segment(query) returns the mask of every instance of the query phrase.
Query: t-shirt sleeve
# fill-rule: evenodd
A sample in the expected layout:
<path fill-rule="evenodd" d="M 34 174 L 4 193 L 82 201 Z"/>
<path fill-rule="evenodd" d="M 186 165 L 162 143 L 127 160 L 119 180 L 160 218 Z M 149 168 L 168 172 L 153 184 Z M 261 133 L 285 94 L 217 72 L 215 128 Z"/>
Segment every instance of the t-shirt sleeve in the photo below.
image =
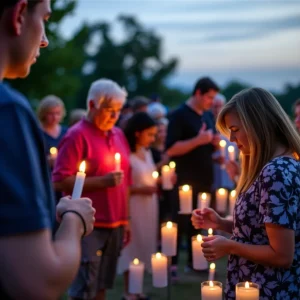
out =
<path fill-rule="evenodd" d="M 275 224 L 282 226 L 286 228 L 296 230 L 297 213 L 299 202 L 297 191 L 297 187 L 294 182 L 294 178 L 298 175 L 289 170 L 288 168 L 279 168 L 274 164 L 270 164 L 262 171 L 261 178 L 261 192 L 260 196 L 261 200 L 260 209 L 263 214 L 263 222 Z"/>
<path fill-rule="evenodd" d="M 182 138 L 182 124 L 180 121 L 180 116 L 177 111 L 170 116 L 167 133 L 166 144 L 166 149 L 168 149 L 176 143 L 176 142 L 181 140 Z"/>
<path fill-rule="evenodd" d="M 41 155 L 43 155 L 41 136 L 33 117 L 26 108 L 18 104 L 10 103 L 1 107 L 0 112 L 0 143 L 1 147 L 0 164 L 0 236 L 4 236 L 13 235 L 36 231 L 42 229 L 52 227 L 52 217 L 46 202 L 49 197 L 43 179 L 41 165 Z"/>

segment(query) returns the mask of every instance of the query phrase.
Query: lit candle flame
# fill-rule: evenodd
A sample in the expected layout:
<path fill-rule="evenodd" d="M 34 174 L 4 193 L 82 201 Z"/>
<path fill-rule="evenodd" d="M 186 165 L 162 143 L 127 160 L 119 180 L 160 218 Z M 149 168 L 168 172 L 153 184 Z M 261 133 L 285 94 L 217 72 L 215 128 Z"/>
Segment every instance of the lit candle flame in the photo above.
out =
<path fill-rule="evenodd" d="M 230 197 L 235 197 L 236 195 L 236 190 L 232 190 L 230 194 L 232 196 Z"/>
<path fill-rule="evenodd" d="M 169 164 L 169 166 L 171 169 L 175 169 L 176 165 L 177 164 L 173 161 L 172 160 Z"/>
<path fill-rule="evenodd" d="M 209 286 L 212 287 L 214 286 L 213 281 L 209 281 Z"/>
<path fill-rule="evenodd" d="M 197 240 L 198 242 L 202 242 L 202 237 L 199 233 L 197 236 Z"/>
<path fill-rule="evenodd" d="M 156 257 L 157 259 L 161 259 L 162 256 L 161 253 L 156 253 Z"/>
<path fill-rule="evenodd" d="M 233 147 L 232 145 L 228 147 L 228 152 L 233 153 L 235 149 L 234 150 L 234 145 Z"/>
<path fill-rule="evenodd" d="M 79 171 L 83 173 L 85 173 L 86 167 L 86 162 L 84 161 L 82 161 L 79 167 Z"/>
<path fill-rule="evenodd" d="M 204 200 L 208 199 L 207 198 L 207 194 L 206 193 L 202 193 L 201 198 Z"/>
<path fill-rule="evenodd" d="M 211 263 L 210 265 L 210 269 L 213 270 L 217 267 L 216 266 L 215 263 Z"/>
<path fill-rule="evenodd" d="M 170 167 L 167 165 L 166 165 L 162 167 L 162 171 L 165 172 L 169 172 L 170 171 Z"/>
<path fill-rule="evenodd" d="M 169 221 L 170 222 L 167 222 L 166 226 L 169 230 L 170 229 L 173 227 L 173 223 Z"/>
<path fill-rule="evenodd" d="M 58 151 L 56 147 L 51 147 L 50 150 L 50 154 L 52 155 L 56 155 Z"/>
<path fill-rule="evenodd" d="M 188 185 L 183 185 L 182 189 L 184 192 L 188 192 L 190 190 L 190 186 Z"/>
<path fill-rule="evenodd" d="M 211 235 L 213 235 L 213 229 L 211 228 L 208 229 L 208 234 Z"/>
<path fill-rule="evenodd" d="M 224 188 L 220 188 L 218 191 L 219 194 L 221 195 L 225 195 L 226 192 Z"/>
<path fill-rule="evenodd" d="M 155 180 L 156 179 L 159 177 L 159 173 L 156 171 L 155 170 L 152 174 L 152 176 Z"/>
<path fill-rule="evenodd" d="M 245 282 L 245 288 L 250 288 L 249 282 L 247 282 L 249 281 Z"/>
<path fill-rule="evenodd" d="M 120 161 L 121 157 L 120 153 L 115 153 L 115 161 Z"/>
<path fill-rule="evenodd" d="M 135 258 L 133 261 L 134 266 L 135 265 L 138 265 L 139 263 L 139 259 Z"/>
<path fill-rule="evenodd" d="M 226 145 L 227 144 L 225 140 L 221 140 L 219 143 L 220 147 L 224 148 Z"/>

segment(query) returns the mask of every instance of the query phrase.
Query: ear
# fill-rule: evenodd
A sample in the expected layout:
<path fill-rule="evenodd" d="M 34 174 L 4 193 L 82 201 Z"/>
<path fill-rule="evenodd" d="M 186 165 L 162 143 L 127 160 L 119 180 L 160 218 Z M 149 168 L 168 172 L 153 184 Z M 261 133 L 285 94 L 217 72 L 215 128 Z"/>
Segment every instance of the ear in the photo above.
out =
<path fill-rule="evenodd" d="M 13 33 L 14 35 L 19 36 L 21 35 L 25 20 L 25 16 L 27 12 L 27 1 L 25 0 L 21 0 L 17 2 L 12 9 L 11 16 L 10 16 L 12 23 L 11 22 Z"/>
<path fill-rule="evenodd" d="M 95 108 L 95 104 L 93 100 L 90 100 L 88 103 L 88 107 L 90 111 L 92 109 Z"/>

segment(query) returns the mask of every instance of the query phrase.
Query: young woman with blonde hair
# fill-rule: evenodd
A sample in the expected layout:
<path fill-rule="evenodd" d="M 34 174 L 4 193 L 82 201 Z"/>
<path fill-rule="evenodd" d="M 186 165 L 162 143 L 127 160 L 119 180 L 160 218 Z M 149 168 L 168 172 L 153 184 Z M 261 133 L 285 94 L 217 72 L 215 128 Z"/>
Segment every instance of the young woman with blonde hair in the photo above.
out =
<path fill-rule="evenodd" d="M 260 299 L 300 299 L 300 210 L 299 206 L 300 198 L 300 137 L 289 118 L 273 95 L 261 88 L 252 88 L 243 91 L 234 96 L 223 108 L 217 120 L 217 129 L 236 143 L 241 152 L 241 175 L 237 186 L 238 196 L 235 207 L 233 222 L 222 218 L 213 209 L 195 210 L 192 216 L 192 223 L 197 228 L 207 228 L 211 227 L 232 233 L 232 238 L 228 239 L 222 236 L 216 236 L 205 238 L 202 245 L 204 254 L 208 261 L 213 261 L 229 254 L 227 282 L 225 291 L 226 299 L 235 299 L 235 285 L 239 282 L 251 281 L 257 283 L 260 287 Z"/>

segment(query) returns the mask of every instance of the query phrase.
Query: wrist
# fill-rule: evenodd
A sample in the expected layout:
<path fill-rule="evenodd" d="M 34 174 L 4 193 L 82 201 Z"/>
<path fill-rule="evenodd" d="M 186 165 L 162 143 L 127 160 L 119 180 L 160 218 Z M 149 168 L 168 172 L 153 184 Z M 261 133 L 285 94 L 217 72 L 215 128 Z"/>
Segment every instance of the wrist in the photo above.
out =
<path fill-rule="evenodd" d="M 234 255 L 234 251 L 236 242 L 232 241 L 233 240 L 228 239 L 227 244 L 227 253 L 230 255 Z"/>
<path fill-rule="evenodd" d="M 62 222 L 64 220 L 68 220 L 72 222 L 72 224 L 76 224 L 76 227 L 80 229 L 79 230 L 82 238 L 83 237 L 86 235 L 87 229 L 85 221 L 82 215 L 78 212 L 74 210 L 65 210 L 61 215 Z"/>

